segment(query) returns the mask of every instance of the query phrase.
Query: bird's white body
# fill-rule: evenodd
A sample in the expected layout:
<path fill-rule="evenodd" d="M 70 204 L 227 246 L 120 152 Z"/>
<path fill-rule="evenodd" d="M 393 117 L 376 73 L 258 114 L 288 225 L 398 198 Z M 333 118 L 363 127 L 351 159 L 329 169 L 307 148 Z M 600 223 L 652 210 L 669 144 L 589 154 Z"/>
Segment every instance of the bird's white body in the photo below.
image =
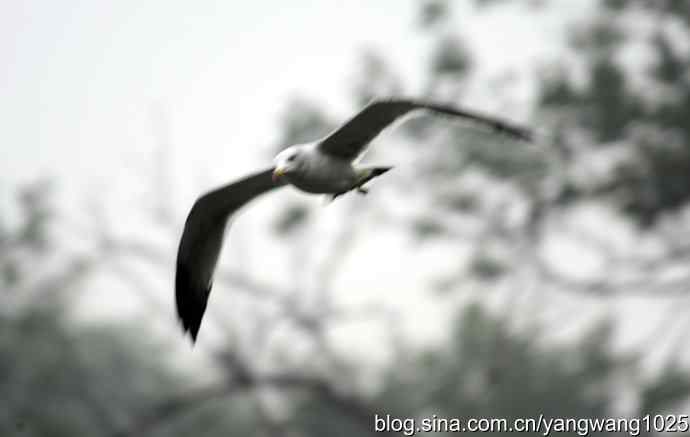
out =
<path fill-rule="evenodd" d="M 360 179 L 358 170 L 354 167 L 352 161 L 322 153 L 318 148 L 318 142 L 296 145 L 287 148 L 277 155 L 274 161 L 277 174 L 287 182 L 305 192 L 317 194 L 335 194 L 348 191 L 357 185 Z"/>

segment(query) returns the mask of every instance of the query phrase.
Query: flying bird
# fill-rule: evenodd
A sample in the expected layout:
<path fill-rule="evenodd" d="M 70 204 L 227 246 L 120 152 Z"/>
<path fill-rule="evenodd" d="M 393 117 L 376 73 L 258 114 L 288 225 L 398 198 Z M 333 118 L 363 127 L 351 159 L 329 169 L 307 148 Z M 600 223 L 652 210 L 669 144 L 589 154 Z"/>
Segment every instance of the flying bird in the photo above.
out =
<path fill-rule="evenodd" d="M 418 110 L 425 110 L 435 114 L 468 119 L 482 124 L 493 130 L 524 141 L 530 141 L 533 137 L 531 131 L 496 118 L 447 105 L 404 99 L 388 99 L 372 101 L 351 119 L 324 138 L 311 142 L 288 147 L 277 154 L 271 167 L 253 173 L 241 179 L 211 191 L 198 198 L 189 212 L 178 249 L 175 284 L 177 312 L 183 328 L 195 342 L 206 307 L 228 220 L 238 209 L 259 195 L 289 184 L 307 193 L 326 194 L 334 198 L 351 191 L 366 194 L 367 190 L 363 185 L 393 168 L 386 166 L 365 166 L 357 164 L 367 146 L 381 131 L 405 115 Z"/>

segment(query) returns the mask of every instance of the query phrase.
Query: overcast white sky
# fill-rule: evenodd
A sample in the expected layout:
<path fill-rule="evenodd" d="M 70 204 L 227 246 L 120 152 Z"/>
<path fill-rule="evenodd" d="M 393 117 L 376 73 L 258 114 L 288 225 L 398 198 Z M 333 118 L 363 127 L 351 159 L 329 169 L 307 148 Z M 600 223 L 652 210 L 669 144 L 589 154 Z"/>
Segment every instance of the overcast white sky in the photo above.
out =
<path fill-rule="evenodd" d="M 343 101 L 345 77 L 353 72 L 356 49 L 370 43 L 407 50 L 412 9 L 410 1 L 381 1 L 323 2 L 302 0 L 289 2 L 261 1 L 242 2 L 206 1 L 192 3 L 179 1 L 63 2 L 30 1 L 4 2 L 0 19 L 0 115 L 4 121 L 0 134 L 4 157 L 0 169 L 4 182 L 28 178 L 47 172 L 62 177 L 79 172 L 87 176 L 104 176 L 103 167 L 118 167 L 133 157 L 149 154 L 153 145 L 151 111 L 153 104 L 164 104 L 170 114 L 174 141 L 188 166 L 208 167 L 209 157 L 197 152 L 226 150 L 235 156 L 263 145 L 275 137 L 275 117 L 287 98 L 298 90 Z"/>
<path fill-rule="evenodd" d="M 293 1 L 281 2 L 262 0 L 248 2 L 220 1 L 126 1 L 110 2 L 25 0 L 3 2 L 0 29 L 0 117 L 5 120 L 0 131 L 0 144 L 5 158 L 0 162 L 0 181 L 7 183 L 52 173 L 65 182 L 79 175 L 88 179 L 109 176 L 105 168 L 119 168 L 148 155 L 153 145 L 151 114 L 153 105 L 162 104 L 169 114 L 177 157 L 188 168 L 208 169 L 213 154 L 215 171 L 225 172 L 229 161 L 245 156 L 276 137 L 275 118 L 289 96 L 299 93 L 329 100 L 329 110 L 340 108 L 342 116 L 349 115 L 344 105 L 349 77 L 354 73 L 358 50 L 368 46 L 381 50 L 410 84 L 424 63 L 420 56 L 423 42 L 414 31 L 416 4 L 414 0 Z M 535 23 L 506 8 L 481 20 L 462 20 L 461 33 L 473 42 L 484 60 L 479 65 L 508 64 L 519 70 L 527 58 L 554 46 L 554 27 L 583 6 L 572 10 L 571 2 L 557 1 L 552 14 L 556 19 Z"/>

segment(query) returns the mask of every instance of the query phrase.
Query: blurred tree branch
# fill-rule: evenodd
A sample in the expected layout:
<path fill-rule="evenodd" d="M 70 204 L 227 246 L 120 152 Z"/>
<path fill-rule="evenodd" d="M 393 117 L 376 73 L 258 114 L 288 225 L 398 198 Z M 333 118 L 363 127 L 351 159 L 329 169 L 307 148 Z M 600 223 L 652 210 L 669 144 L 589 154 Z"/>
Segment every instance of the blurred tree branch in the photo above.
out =
<path fill-rule="evenodd" d="M 113 437 L 133 437 L 141 435 L 147 435 L 153 431 L 156 426 L 175 417 L 212 399 L 221 398 L 243 393 L 249 390 L 255 390 L 268 388 L 279 389 L 293 389 L 310 391 L 319 399 L 336 407 L 343 413 L 351 418 L 365 429 L 372 429 L 374 412 L 379 411 L 362 400 L 335 390 L 327 381 L 320 379 L 303 375 L 286 373 L 281 374 L 257 376 L 253 375 L 234 379 L 221 383 L 215 383 L 210 386 L 198 389 L 173 399 L 169 399 L 153 408 L 133 424 L 125 431 L 116 433 Z M 233 360 L 233 367 L 236 373 L 244 374 L 248 369 L 237 370 L 242 366 L 237 360 Z M 384 433 L 381 435 L 399 435 L 396 433 Z"/>

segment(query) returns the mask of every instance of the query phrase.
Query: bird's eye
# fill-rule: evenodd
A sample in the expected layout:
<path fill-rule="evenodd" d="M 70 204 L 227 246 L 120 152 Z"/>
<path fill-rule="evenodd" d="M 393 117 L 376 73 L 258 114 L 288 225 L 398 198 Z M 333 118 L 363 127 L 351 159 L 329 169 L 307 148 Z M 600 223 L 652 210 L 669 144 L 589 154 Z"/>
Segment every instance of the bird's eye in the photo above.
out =
<path fill-rule="evenodd" d="M 288 162 L 291 162 L 295 160 L 296 156 L 297 155 L 290 155 L 287 159 Z"/>

